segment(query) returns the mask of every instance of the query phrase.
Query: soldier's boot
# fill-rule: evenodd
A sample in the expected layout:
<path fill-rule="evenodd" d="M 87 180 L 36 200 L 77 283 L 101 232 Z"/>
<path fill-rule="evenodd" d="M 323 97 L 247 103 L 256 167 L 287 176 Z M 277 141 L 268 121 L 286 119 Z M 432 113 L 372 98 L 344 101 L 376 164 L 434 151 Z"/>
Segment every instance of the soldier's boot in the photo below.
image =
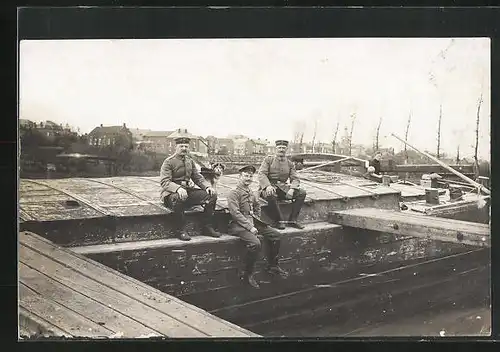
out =
<path fill-rule="evenodd" d="M 255 280 L 254 274 L 255 270 L 255 264 L 257 260 L 258 255 L 257 248 L 249 248 L 246 255 L 244 272 L 242 278 L 242 279 L 246 285 L 247 284 L 256 289 L 259 289 L 260 287 L 259 283 Z"/>
<path fill-rule="evenodd" d="M 267 211 L 268 209 L 269 215 L 274 222 L 275 223 L 271 226 L 281 230 L 285 229 L 285 222 L 283 221 L 283 217 L 279 206 L 278 201 L 276 196 L 270 196 L 265 198 L 268 204 Z"/>
<path fill-rule="evenodd" d="M 213 237 L 217 238 L 221 237 L 221 233 L 216 231 L 213 227 L 212 222 L 214 217 L 215 207 L 215 201 L 207 203 L 206 203 L 204 207 L 204 212 L 203 216 L 204 218 L 203 235 Z"/>
<path fill-rule="evenodd" d="M 298 197 L 293 200 L 291 212 L 289 218 L 289 226 L 299 229 L 303 229 L 306 227 L 305 226 L 297 221 L 298 216 L 305 201 L 305 195 L 301 194 L 300 193 Z"/>
<path fill-rule="evenodd" d="M 183 241 L 190 241 L 191 237 L 185 232 L 185 215 L 183 210 L 181 211 L 175 212 L 172 214 L 174 217 L 174 230 L 176 237 Z"/>
<path fill-rule="evenodd" d="M 277 275 L 283 278 L 287 278 L 289 274 L 278 265 L 278 258 L 280 246 L 280 240 L 268 241 L 268 265 L 267 272 L 273 275 Z"/>

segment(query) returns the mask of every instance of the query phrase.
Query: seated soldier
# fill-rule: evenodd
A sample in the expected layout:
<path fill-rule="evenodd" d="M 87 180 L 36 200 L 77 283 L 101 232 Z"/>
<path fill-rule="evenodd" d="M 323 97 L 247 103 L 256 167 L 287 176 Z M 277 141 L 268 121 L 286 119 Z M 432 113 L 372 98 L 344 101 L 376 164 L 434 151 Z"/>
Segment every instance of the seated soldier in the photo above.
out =
<path fill-rule="evenodd" d="M 268 265 L 267 272 L 278 275 L 285 279 L 288 275 L 286 272 L 278 266 L 278 257 L 280 245 L 280 233 L 269 226 L 260 219 L 261 209 L 258 196 L 253 193 L 249 187 L 253 180 L 253 176 L 256 170 L 254 166 L 251 165 L 241 168 L 237 187 L 231 191 L 227 197 L 228 207 L 232 219 L 229 225 L 229 234 L 240 237 L 243 241 L 246 247 L 245 267 L 242 279 L 251 286 L 255 288 L 259 288 L 259 284 L 254 277 L 255 264 L 261 249 L 261 243 L 256 234 L 262 235 L 267 243 L 268 250 L 267 257 Z"/>
<path fill-rule="evenodd" d="M 379 175 L 375 173 L 375 169 L 373 166 L 369 166 L 366 173 L 362 176 L 372 181 L 381 183 L 383 178 L 382 175 Z"/>
<path fill-rule="evenodd" d="M 220 233 L 214 230 L 212 222 L 217 198 L 215 190 L 205 179 L 198 170 L 194 162 L 189 156 L 189 147 L 190 139 L 186 137 L 179 137 L 175 139 L 176 146 L 176 150 L 175 154 L 165 159 L 160 170 L 161 198 L 165 206 L 173 210 L 173 226 L 177 237 L 182 240 L 188 241 L 192 238 L 184 231 L 185 221 L 185 208 L 195 205 L 200 205 L 204 206 L 203 223 L 203 234 L 213 237 L 221 237 Z M 192 182 L 202 189 L 193 188 Z"/>
<path fill-rule="evenodd" d="M 300 212 L 306 197 L 306 191 L 300 188 L 300 182 L 293 162 L 286 157 L 286 153 L 288 148 L 288 141 L 278 140 L 276 143 L 276 155 L 270 155 L 264 158 L 258 173 L 261 195 L 268 203 L 268 209 L 270 217 L 275 221 L 275 226 L 279 229 L 285 229 L 285 223 L 277 200 L 289 199 L 293 202 L 288 224 L 293 227 L 300 229 L 305 227 L 297 221 Z M 289 179 L 291 184 L 286 184 Z"/>

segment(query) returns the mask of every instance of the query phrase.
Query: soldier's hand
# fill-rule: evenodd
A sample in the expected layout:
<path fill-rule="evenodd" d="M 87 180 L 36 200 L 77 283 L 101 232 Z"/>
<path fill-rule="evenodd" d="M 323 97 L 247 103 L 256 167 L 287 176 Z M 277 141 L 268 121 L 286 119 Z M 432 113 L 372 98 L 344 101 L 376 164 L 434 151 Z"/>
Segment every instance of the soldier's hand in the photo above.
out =
<path fill-rule="evenodd" d="M 269 185 L 271 186 L 267 186 L 264 193 L 265 196 L 268 197 L 272 195 L 276 195 L 276 192 L 273 186 Z"/>
<path fill-rule="evenodd" d="M 288 199 L 292 199 L 294 194 L 294 189 L 291 188 L 286 194 L 286 198 Z"/>
<path fill-rule="evenodd" d="M 252 227 L 251 230 L 250 230 L 252 234 L 257 235 L 258 231 L 255 227 Z"/>
<path fill-rule="evenodd" d="M 211 187 L 207 187 L 206 190 L 207 193 L 211 196 L 215 194 L 216 193 L 215 189 Z"/>
<path fill-rule="evenodd" d="M 186 200 L 188 195 L 186 190 L 184 188 L 180 187 L 177 190 L 177 192 L 179 196 L 182 201 Z"/>

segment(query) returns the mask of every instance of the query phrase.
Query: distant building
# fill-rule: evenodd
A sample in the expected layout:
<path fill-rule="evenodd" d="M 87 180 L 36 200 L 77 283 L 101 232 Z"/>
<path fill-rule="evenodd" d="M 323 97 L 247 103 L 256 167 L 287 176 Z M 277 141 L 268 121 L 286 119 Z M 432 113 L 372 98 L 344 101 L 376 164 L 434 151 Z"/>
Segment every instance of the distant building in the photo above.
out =
<path fill-rule="evenodd" d="M 329 154 L 333 153 L 333 146 L 331 143 L 318 142 L 317 144 L 316 142 L 313 149 L 312 143 L 307 145 L 308 152 L 321 153 L 325 153 Z"/>
<path fill-rule="evenodd" d="M 20 129 L 25 129 L 34 128 L 36 124 L 36 123 L 30 120 L 26 119 L 19 119 L 19 125 Z"/>
<path fill-rule="evenodd" d="M 275 154 L 276 150 L 276 147 L 274 142 L 270 141 L 269 140 L 266 144 L 265 149 L 265 153 L 266 155 Z"/>
<path fill-rule="evenodd" d="M 234 140 L 231 138 L 220 138 L 213 136 L 209 136 L 205 139 L 207 144 L 211 151 L 215 154 L 221 154 L 225 155 L 234 154 Z"/>
<path fill-rule="evenodd" d="M 256 140 L 254 139 L 248 139 L 245 143 L 245 154 L 247 155 L 260 154 L 264 154 L 266 153 L 266 149 L 268 142 L 267 140 L 261 140 L 260 138 Z"/>
<path fill-rule="evenodd" d="M 168 144 L 173 146 L 172 151 L 168 154 L 173 154 L 175 151 L 175 139 L 179 137 L 183 137 L 185 136 L 191 138 L 190 145 L 190 150 L 202 154 L 208 154 L 208 143 L 201 136 L 197 136 L 189 133 L 187 129 L 183 129 L 179 128 L 168 136 L 167 139 Z"/>
<path fill-rule="evenodd" d="M 236 136 L 238 137 L 233 139 L 234 147 L 234 154 L 239 155 L 246 155 L 246 151 L 248 138 L 246 137 L 240 136 Z"/>
<path fill-rule="evenodd" d="M 172 139 L 169 139 L 169 136 L 175 131 L 146 131 L 141 136 L 142 139 L 137 141 L 139 149 L 142 149 L 153 152 L 171 155 L 175 150 L 175 144 Z"/>
<path fill-rule="evenodd" d="M 140 149 L 162 154 L 171 155 L 175 153 L 176 148 L 175 139 L 179 137 L 188 137 L 191 139 L 190 146 L 190 150 L 203 155 L 208 153 L 208 142 L 203 139 L 202 137 L 193 135 L 186 129 L 180 128 L 174 131 L 149 131 L 142 134 L 141 139 L 136 141 L 137 148 Z"/>
<path fill-rule="evenodd" d="M 50 143 L 54 142 L 58 136 L 72 135 L 76 135 L 67 124 L 64 128 L 62 124 L 58 124 L 52 121 L 47 120 L 47 121 L 38 123 L 27 119 L 19 119 L 19 127 L 21 136 L 28 130 L 36 131 L 44 137 Z"/>
<path fill-rule="evenodd" d="M 94 128 L 88 135 L 88 144 L 97 147 L 102 147 L 106 146 L 115 145 L 119 141 L 124 144 L 132 144 L 133 138 L 131 131 L 127 128 L 125 123 L 121 126 L 103 126 L 102 124 L 98 127 Z"/>
<path fill-rule="evenodd" d="M 288 149 L 290 154 L 294 154 L 305 153 L 307 149 L 307 147 L 306 143 L 301 143 L 303 144 L 297 143 L 290 143 L 289 145 L 289 149 Z"/>
<path fill-rule="evenodd" d="M 130 128 L 134 141 L 140 141 L 144 140 L 144 136 L 153 131 L 149 129 Z"/>
<path fill-rule="evenodd" d="M 219 139 L 218 140 L 218 150 L 216 150 L 216 153 L 220 153 L 233 154 L 235 153 L 235 147 L 234 140 L 230 138 L 221 138 Z"/>

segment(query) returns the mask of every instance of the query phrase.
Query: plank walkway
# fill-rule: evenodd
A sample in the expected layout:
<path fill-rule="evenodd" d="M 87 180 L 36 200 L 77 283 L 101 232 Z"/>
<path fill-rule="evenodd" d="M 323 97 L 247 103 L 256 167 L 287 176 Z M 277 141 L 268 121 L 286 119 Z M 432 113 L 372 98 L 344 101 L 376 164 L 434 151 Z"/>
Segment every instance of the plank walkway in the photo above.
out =
<path fill-rule="evenodd" d="M 427 216 L 416 213 L 402 212 L 372 208 L 360 208 L 341 211 L 331 212 L 330 221 L 337 224 L 345 226 L 403 235 L 418 237 L 423 237 L 441 241 L 460 243 L 476 246 L 485 247 L 489 247 L 491 234 L 489 226 L 484 224 Z"/>
<path fill-rule="evenodd" d="M 260 336 L 223 320 L 189 304 L 65 248 L 58 247 L 48 240 L 29 232 L 20 232 L 19 237 L 19 308 L 20 332 L 43 333 L 53 336 L 100 338 L 120 337 L 127 338 L 154 337 L 187 338 L 232 337 L 246 338 Z"/>

